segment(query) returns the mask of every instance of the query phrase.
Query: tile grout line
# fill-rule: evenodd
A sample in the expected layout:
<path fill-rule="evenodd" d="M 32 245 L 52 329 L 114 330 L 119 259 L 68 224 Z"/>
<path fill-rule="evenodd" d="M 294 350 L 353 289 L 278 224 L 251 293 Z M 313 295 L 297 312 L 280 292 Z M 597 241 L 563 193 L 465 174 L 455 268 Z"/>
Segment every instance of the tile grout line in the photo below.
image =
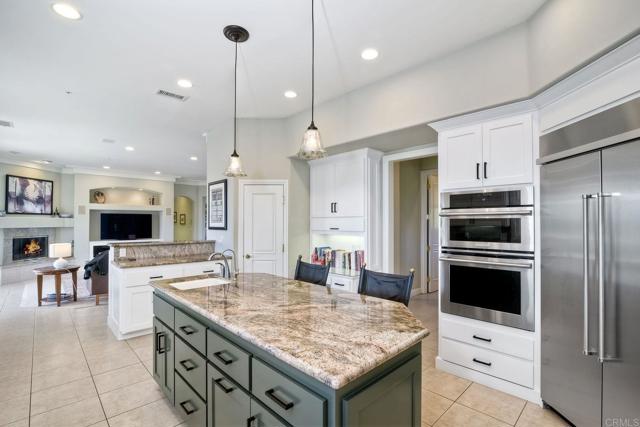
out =
<path fill-rule="evenodd" d="M 515 426 L 517 425 L 525 410 L 528 403 L 528 401 L 525 401 L 525 403 L 514 425 Z"/>
<path fill-rule="evenodd" d="M 83 354 L 84 360 L 87 365 L 92 383 L 93 383 L 97 398 L 104 416 L 104 419 L 108 427 L 111 425 L 108 420 L 99 394 L 97 388 L 91 368 L 88 362 L 80 336 L 78 332 L 77 327 L 76 319 L 70 314 L 74 330 L 80 345 L 81 350 Z"/>

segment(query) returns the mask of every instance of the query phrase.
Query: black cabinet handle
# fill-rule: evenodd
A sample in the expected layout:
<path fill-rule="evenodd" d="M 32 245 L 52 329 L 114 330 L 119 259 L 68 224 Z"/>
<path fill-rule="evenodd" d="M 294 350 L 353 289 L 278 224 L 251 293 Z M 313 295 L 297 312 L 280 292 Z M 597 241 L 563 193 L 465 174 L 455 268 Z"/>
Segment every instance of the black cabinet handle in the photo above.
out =
<path fill-rule="evenodd" d="M 333 230 L 339 230 L 339 227 L 331 227 L 328 229 Z"/>
<path fill-rule="evenodd" d="M 339 286 L 344 287 L 345 285 L 341 283 L 336 282 L 332 283 L 337 286 Z"/>
<path fill-rule="evenodd" d="M 254 416 L 252 416 L 247 419 L 247 427 L 252 427 L 254 422 L 256 419 L 256 417 Z"/>
<path fill-rule="evenodd" d="M 285 402 L 276 396 L 275 395 L 275 389 L 271 388 L 264 393 L 268 397 L 282 408 L 285 410 L 289 410 L 290 409 L 294 406 L 294 402 Z"/>
<path fill-rule="evenodd" d="M 183 410 L 186 414 L 187 415 L 189 415 L 197 411 L 197 409 L 190 400 L 189 400 L 182 402 L 179 404 Z M 186 407 L 189 406 L 189 408 Z"/>
<path fill-rule="evenodd" d="M 179 363 L 187 372 L 193 370 L 197 368 L 197 365 L 191 359 L 187 359 L 187 360 L 180 361 Z"/>
<path fill-rule="evenodd" d="M 481 337 L 474 334 L 473 337 L 475 339 L 480 340 L 486 342 L 492 342 L 492 339 L 488 338 Z"/>
<path fill-rule="evenodd" d="M 201 273 L 213 273 L 216 271 L 214 270 L 205 270 Z"/>
<path fill-rule="evenodd" d="M 334 213 L 337 213 L 337 202 L 334 202 Z"/>
<path fill-rule="evenodd" d="M 476 163 L 476 176 L 477 180 L 480 180 L 480 174 L 479 169 L 480 167 L 480 163 Z"/>
<path fill-rule="evenodd" d="M 476 363 L 483 364 L 481 365 L 489 366 L 489 367 L 493 364 L 490 362 L 486 362 L 475 358 L 471 359 Z"/>
<path fill-rule="evenodd" d="M 160 275 L 156 276 L 151 276 L 148 278 L 152 280 L 155 279 L 159 279 L 163 278 L 163 275 Z"/>
<path fill-rule="evenodd" d="M 185 325 L 178 328 L 186 335 L 190 335 L 198 331 L 190 325 Z"/>
<path fill-rule="evenodd" d="M 222 377 L 215 380 L 213 381 L 227 394 L 233 391 L 234 389 L 234 387 L 225 387 L 222 383 L 225 379 L 226 378 Z"/>
<path fill-rule="evenodd" d="M 228 365 L 234 362 L 233 361 L 232 359 L 227 359 L 222 356 L 223 351 L 219 351 L 212 354 L 225 365 Z"/>
<path fill-rule="evenodd" d="M 489 178 L 487 176 L 487 162 L 484 162 L 484 167 L 483 165 L 484 173 L 484 177 L 485 179 Z"/>
<path fill-rule="evenodd" d="M 158 354 L 162 354 L 166 352 L 166 337 L 165 333 L 159 331 L 156 335 L 156 347 Z"/>

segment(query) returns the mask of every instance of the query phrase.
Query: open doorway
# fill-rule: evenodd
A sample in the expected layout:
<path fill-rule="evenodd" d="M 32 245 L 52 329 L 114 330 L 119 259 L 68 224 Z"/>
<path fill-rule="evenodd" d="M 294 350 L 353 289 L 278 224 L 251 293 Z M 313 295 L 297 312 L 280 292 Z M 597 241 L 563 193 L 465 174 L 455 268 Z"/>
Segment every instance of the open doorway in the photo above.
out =
<path fill-rule="evenodd" d="M 439 254 L 438 211 L 438 186 L 437 145 L 433 144 L 408 151 L 390 154 L 383 157 L 383 271 L 406 275 L 411 268 L 415 269 L 413 294 L 435 292 L 438 288 L 438 258 Z"/>
<path fill-rule="evenodd" d="M 176 196 L 174 202 L 174 241 L 187 241 L 194 240 L 194 226 L 193 222 L 194 214 L 194 201 L 190 198 L 186 196 Z"/>

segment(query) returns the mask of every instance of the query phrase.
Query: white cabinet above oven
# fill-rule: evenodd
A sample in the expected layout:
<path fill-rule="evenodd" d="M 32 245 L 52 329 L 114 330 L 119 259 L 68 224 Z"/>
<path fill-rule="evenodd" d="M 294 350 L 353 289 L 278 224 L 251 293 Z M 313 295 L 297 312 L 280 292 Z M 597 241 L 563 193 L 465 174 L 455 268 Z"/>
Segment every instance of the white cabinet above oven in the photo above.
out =
<path fill-rule="evenodd" d="M 478 187 L 529 183 L 533 183 L 533 130 L 531 113 L 500 119 L 461 128 L 445 130 L 439 133 L 438 142 L 440 189 L 458 189 Z"/>

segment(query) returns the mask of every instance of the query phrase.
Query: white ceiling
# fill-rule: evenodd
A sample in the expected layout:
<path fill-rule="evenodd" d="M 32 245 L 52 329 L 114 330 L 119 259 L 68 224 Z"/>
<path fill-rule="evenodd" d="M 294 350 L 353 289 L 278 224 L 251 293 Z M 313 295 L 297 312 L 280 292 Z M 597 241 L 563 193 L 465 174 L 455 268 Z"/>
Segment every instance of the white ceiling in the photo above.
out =
<path fill-rule="evenodd" d="M 51 0 L 0 0 L 0 120 L 14 121 L 15 128 L 0 127 L 0 157 L 18 160 L 51 159 L 59 166 L 70 165 L 100 169 L 105 163 L 113 169 L 149 173 L 155 170 L 188 178 L 201 178 L 205 176 L 203 132 L 232 115 L 233 46 L 221 33 L 226 24 L 239 24 L 250 30 L 251 39 L 240 47 L 238 108 L 240 117 L 285 117 L 308 108 L 310 100 L 310 0 L 234 0 L 230 1 L 198 0 L 68 0 L 84 14 L 81 21 L 69 21 L 51 12 Z M 316 100 L 327 100 L 452 51 L 527 20 L 546 0 L 317 0 Z M 185 103 L 156 96 L 158 88 L 190 96 Z M 361 49 L 375 46 L 380 52 L 379 58 L 367 63 L 360 58 Z M 194 88 L 182 89 L 175 84 L 178 77 L 193 80 Z M 299 93 L 296 99 L 285 99 L 282 93 L 289 88 Z M 125 152 L 125 145 L 135 146 L 135 152 Z M 111 144 L 100 142 L 105 138 L 117 141 Z M 197 163 L 188 159 L 193 155 L 200 157 Z"/>

